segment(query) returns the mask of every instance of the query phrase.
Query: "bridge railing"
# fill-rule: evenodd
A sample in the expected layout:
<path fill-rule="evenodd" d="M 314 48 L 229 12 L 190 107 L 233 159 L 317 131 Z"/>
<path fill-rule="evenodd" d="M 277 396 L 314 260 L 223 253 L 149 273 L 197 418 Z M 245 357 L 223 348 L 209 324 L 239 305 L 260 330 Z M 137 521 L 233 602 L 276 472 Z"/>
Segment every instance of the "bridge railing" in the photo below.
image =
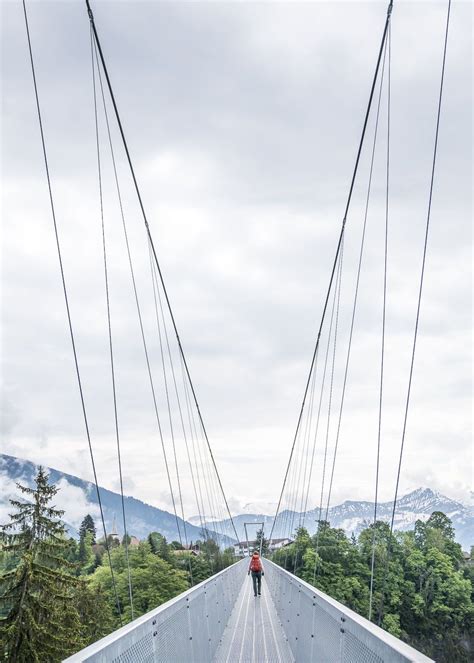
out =
<path fill-rule="evenodd" d="M 67 663 L 142 663 L 198 661 L 208 661 L 212 660 L 241 588 L 248 560 L 241 560 L 155 609 L 149 612 L 72 656 L 66 659 Z"/>
<path fill-rule="evenodd" d="M 245 558 L 67 659 L 65 663 L 208 663 L 213 660 L 244 581 L 249 558 Z M 265 576 L 264 593 L 268 590 L 295 661 L 307 663 L 429 663 L 430 659 L 312 586 L 268 560 L 264 560 Z M 279 628 L 276 622 L 271 628 Z"/>
<path fill-rule="evenodd" d="M 428 663 L 430 659 L 322 592 L 268 560 L 265 560 L 265 578 L 276 608 L 277 613 L 296 662 L 319 663 L 405 663 L 409 662 Z"/>

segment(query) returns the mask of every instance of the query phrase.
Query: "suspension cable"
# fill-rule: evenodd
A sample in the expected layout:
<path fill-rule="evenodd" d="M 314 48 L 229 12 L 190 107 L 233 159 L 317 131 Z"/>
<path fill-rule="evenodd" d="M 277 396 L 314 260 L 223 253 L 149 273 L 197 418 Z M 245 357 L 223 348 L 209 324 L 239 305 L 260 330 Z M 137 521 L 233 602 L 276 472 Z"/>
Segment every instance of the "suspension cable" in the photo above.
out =
<path fill-rule="evenodd" d="M 335 257 L 333 262 L 329 284 L 326 295 L 315 346 L 307 379 L 292 446 L 274 519 L 270 536 L 271 539 L 276 520 L 278 515 L 285 486 L 303 413 L 317 351 L 319 344 L 322 330 L 338 259 L 352 197 L 355 181 L 357 174 L 369 117 L 377 79 L 391 15 L 394 0 L 390 0 L 388 6 L 385 24 L 380 46 L 375 70 L 373 78 L 361 136 L 359 143 L 344 214 L 336 251 Z"/>
<path fill-rule="evenodd" d="M 338 330 L 338 326 L 340 307 L 340 300 L 342 279 L 343 257 L 344 241 L 343 239 L 338 266 L 338 272 L 334 294 L 335 314 L 334 335 L 331 366 L 331 371 L 329 392 L 327 420 L 324 455 L 322 472 L 321 489 L 318 522 L 318 528 L 316 534 L 316 544 L 315 548 L 316 552 L 315 563 L 313 578 L 315 578 L 321 528 L 322 509 L 323 501 L 325 478 L 327 454 L 330 428 L 331 418 L 331 412 L 333 389 L 335 366 Z"/>
<path fill-rule="evenodd" d="M 188 438 L 186 431 L 179 392 L 177 384 L 176 376 L 165 318 L 163 308 L 157 277 L 151 253 L 151 247 L 149 247 L 152 272 L 153 276 L 154 292 L 156 285 L 155 306 L 158 328 L 160 329 L 159 324 L 158 313 L 156 305 L 158 300 L 164 333 L 169 363 L 171 371 L 180 420 L 187 455 L 198 512 L 201 527 L 203 528 L 202 494 L 200 505 L 198 492 L 192 463 L 189 449 Z"/>
<path fill-rule="evenodd" d="M 215 470 L 219 485 L 233 529 L 238 542 L 238 536 L 234 521 L 232 516 L 217 467 L 199 406 L 196 393 L 182 345 L 175 319 L 157 255 L 141 195 L 123 128 L 105 60 L 101 46 L 89 0 L 85 0 L 89 18 L 93 29 L 95 41 L 97 46 L 107 83 L 119 130 L 121 136 L 127 159 L 145 226 L 146 232 L 148 236 L 159 277 L 180 351 L 200 422 L 203 429 L 211 460 Z"/>
<path fill-rule="evenodd" d="M 327 370 L 329 354 L 331 346 L 332 331 L 333 327 L 337 302 L 340 273 L 340 264 L 341 260 L 339 260 L 337 270 L 336 279 L 332 304 L 330 323 L 328 334 L 328 338 L 326 350 L 324 371 L 323 382 L 321 388 L 320 399 L 318 413 L 317 429 L 319 427 L 319 421 L 320 415 L 324 392 L 325 381 Z M 317 524 L 315 551 L 315 561 L 313 573 L 313 585 L 315 582 L 319 545 L 319 538 L 322 525 L 321 516 L 322 495 L 320 500 L 318 520 L 316 520 Z M 334 344 L 336 340 L 336 332 L 335 334 Z"/>
<path fill-rule="evenodd" d="M 161 361 L 164 380 L 165 392 L 169 421 L 172 446 L 174 458 L 179 500 L 181 509 L 181 515 L 183 523 L 185 546 L 188 550 L 188 541 L 184 508 L 178 462 L 176 448 L 175 438 L 168 385 L 167 373 L 164 355 L 161 328 L 158 312 L 157 296 L 156 291 L 158 286 L 155 282 L 154 264 L 152 259 L 151 250 L 149 250 L 150 266 L 155 314 L 157 324 Z M 194 586 L 191 560 L 190 555 L 188 557 L 188 564 L 191 586 Z"/>
<path fill-rule="evenodd" d="M 334 316 L 336 303 L 337 290 L 339 275 L 339 265 L 336 275 L 336 280 L 333 294 L 330 317 L 327 343 L 326 347 L 323 372 L 321 386 L 319 394 L 319 400 L 318 409 L 313 447 L 313 460 L 314 458 L 314 454 L 318 433 L 325 387 L 328 362 L 331 343 L 334 320 Z M 288 550 L 286 550 L 285 561 L 285 569 L 288 555 Z M 316 361 L 315 363 L 315 371 L 316 369 Z M 318 355 L 319 353 L 319 346 L 318 348 Z"/>
<path fill-rule="evenodd" d="M 385 43 L 377 108 L 373 142 L 365 206 L 363 228 L 359 253 L 359 257 L 353 303 L 351 321 L 343 381 L 335 444 L 333 456 L 330 482 L 327 500 L 325 516 L 325 520 L 328 520 L 328 516 L 334 478 L 336 462 L 340 436 L 342 418 L 345 401 L 346 388 L 351 355 L 354 326 L 357 309 L 359 288 L 364 251 L 368 213 L 372 184 L 373 172 L 380 114 L 381 102 L 384 78 L 387 47 L 387 42 Z"/>
<path fill-rule="evenodd" d="M 391 100 L 391 27 L 390 25 L 388 36 L 388 59 L 387 82 L 387 138 L 386 161 L 386 184 L 385 209 L 384 265 L 383 290 L 381 358 L 380 365 L 379 407 L 378 420 L 377 447 L 375 483 L 374 509 L 371 566 L 369 596 L 369 608 L 368 619 L 371 620 L 372 614 L 374 581 L 375 561 L 376 530 L 380 464 L 383 395 L 384 379 L 385 340 L 386 320 L 387 280 L 388 245 L 389 203 L 390 161 L 390 122 Z"/>
<path fill-rule="evenodd" d="M 46 148 L 45 141 L 34 62 L 26 4 L 25 0 L 22 0 L 30 59 L 41 140 L 52 217 L 61 277 L 62 286 L 64 297 L 76 373 L 86 434 L 87 438 L 98 504 L 100 510 L 102 526 L 104 534 L 105 546 L 107 552 L 120 625 L 122 625 L 121 611 L 114 571 L 113 570 L 108 539 L 99 487 L 93 450 L 79 366 L 69 302 L 58 229 Z"/>
<path fill-rule="evenodd" d="M 315 387 L 316 383 L 318 363 L 318 356 L 316 356 L 310 395 L 308 419 L 305 431 L 306 441 L 306 452 L 304 458 L 304 466 L 303 479 L 301 489 L 301 498 L 299 508 L 300 516 L 299 523 L 299 527 L 301 527 L 304 520 L 305 488 L 307 484 L 307 480 L 311 441 L 312 437 L 313 412 L 314 408 Z"/>
<path fill-rule="evenodd" d="M 316 444 L 316 439 L 318 422 L 316 419 L 316 427 L 314 436 L 311 435 L 311 429 L 309 433 L 308 446 L 308 454 L 309 452 L 309 447 L 311 439 L 313 439 L 313 443 L 311 446 L 311 460 L 309 461 L 308 476 L 304 481 L 305 495 L 301 494 L 302 501 L 301 504 L 301 511 L 303 515 L 301 523 L 301 526 L 304 527 L 306 516 L 306 511 L 308 507 L 309 491 L 311 484 L 311 478 L 313 473 L 314 455 Z M 316 385 L 316 377 L 318 370 L 319 347 L 314 364 L 314 381 Z M 312 408 L 314 407 L 312 402 L 311 409 L 311 418 L 313 415 Z M 313 394 L 313 403 L 314 401 L 314 392 Z"/>
<path fill-rule="evenodd" d="M 181 532 L 169 467 L 158 408 L 153 378 L 146 339 L 137 288 L 126 222 L 120 186 L 116 164 L 104 91 L 100 67 L 98 67 L 98 75 L 103 105 L 110 151 L 121 217 L 132 285 L 141 335 L 151 392 L 161 445 L 163 453 L 166 473 L 171 496 L 176 525 L 180 542 L 182 544 Z M 96 41 L 94 46 L 97 56 Z"/>
<path fill-rule="evenodd" d="M 389 542 L 387 552 L 387 560 L 384 570 L 384 577 L 378 616 L 378 624 L 381 625 L 385 594 L 385 588 L 392 548 L 394 523 L 397 503 L 399 486 L 403 456 L 410 399 L 415 357 L 424 278 L 430 223 L 435 171 L 436 165 L 438 142 L 446 60 L 451 6 L 451 0 L 448 0 L 445 34 L 439 94 L 435 135 L 427 212 L 422 262 L 419 286 L 416 317 L 413 338 L 409 377 L 405 407 L 401 442 L 394 499 L 391 517 Z"/>
<path fill-rule="evenodd" d="M 115 370 L 111 321 L 108 271 L 105 226 L 103 201 L 102 172 L 100 150 L 99 131 L 96 88 L 95 65 L 93 35 L 91 29 L 91 54 L 93 97 L 95 128 L 99 197 L 104 271 L 104 278 L 106 301 L 107 320 L 111 378 L 111 384 L 112 388 L 115 432 L 119 475 L 120 491 L 123 522 L 124 530 L 125 552 L 130 606 L 131 610 L 131 619 L 134 619 L 133 595 L 130 569 L 128 537 L 123 488 L 123 480 L 119 428 L 117 402 Z"/>

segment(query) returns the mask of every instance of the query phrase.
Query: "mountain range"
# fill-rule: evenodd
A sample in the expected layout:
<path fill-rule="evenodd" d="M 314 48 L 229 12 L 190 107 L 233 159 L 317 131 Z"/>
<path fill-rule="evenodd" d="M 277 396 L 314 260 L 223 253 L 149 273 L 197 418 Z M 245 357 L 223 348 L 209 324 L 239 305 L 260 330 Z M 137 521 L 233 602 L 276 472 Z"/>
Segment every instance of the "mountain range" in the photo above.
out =
<path fill-rule="evenodd" d="M 416 520 L 426 521 L 434 511 L 440 511 L 446 514 L 451 520 L 455 529 L 456 539 L 466 551 L 474 544 L 474 509 L 428 488 L 421 487 L 398 499 L 394 522 L 394 529 L 406 531 L 414 528 Z M 327 519 L 332 527 L 344 529 L 347 535 L 357 535 L 373 522 L 374 503 L 369 501 L 355 501 L 347 500 L 341 504 L 329 508 Z M 319 506 L 304 513 L 288 510 L 281 511 L 277 518 L 273 532 L 273 538 L 285 538 L 302 522 L 311 535 L 315 533 L 319 516 Z M 275 518 L 267 513 L 250 514 L 245 513 L 234 516 L 234 521 L 238 533 L 245 541 L 244 524 L 264 522 L 264 531 L 270 533 Z M 393 507 L 393 501 L 378 503 L 376 519 L 390 523 Z M 213 527 L 218 528 L 227 525 L 226 521 L 220 522 L 213 521 Z M 323 508 L 321 517 L 325 519 L 325 509 Z"/>
<path fill-rule="evenodd" d="M 88 513 L 94 518 L 99 537 L 102 530 L 96 487 L 90 482 L 52 468 L 45 468 L 50 476 L 50 482 L 60 487 L 55 500 L 57 507 L 65 511 L 64 520 L 69 534 L 77 539 L 79 526 L 84 516 Z M 184 539 L 184 521 L 175 515 L 145 503 L 135 498 L 128 496 L 124 498 L 128 533 L 140 539 L 145 538 L 152 531 L 159 531 L 170 541 Z M 9 498 L 19 495 L 16 482 L 32 487 L 34 479 L 37 472 L 37 465 L 29 461 L 2 454 L 0 454 L 0 525 L 8 520 L 9 506 Z M 122 504 L 120 494 L 101 487 L 99 488 L 107 533 L 111 533 L 115 527 L 120 537 L 124 534 L 121 525 Z M 189 542 L 202 538 L 201 528 L 186 522 L 186 535 Z M 223 546 L 232 545 L 233 539 L 214 533 L 213 528 L 209 527 L 210 532 Z"/>
<path fill-rule="evenodd" d="M 467 550 L 474 544 L 474 513 L 472 508 L 428 488 L 419 488 L 398 499 L 395 520 L 395 530 L 408 530 L 413 528 L 416 520 L 426 521 L 433 511 L 442 511 L 452 520 L 458 542 Z M 95 486 L 90 482 L 52 468 L 47 468 L 51 481 L 60 487 L 56 500 L 58 507 L 65 510 L 64 519 L 70 534 L 77 537 L 77 531 L 82 518 L 89 512 L 95 520 L 99 532 L 100 516 Z M 183 520 L 166 511 L 145 503 L 135 498 L 127 496 L 125 502 L 128 532 L 139 538 L 145 538 L 151 530 L 160 532 L 169 540 L 179 540 L 177 521 L 183 538 L 184 527 Z M 7 521 L 9 510 L 9 498 L 18 495 L 17 482 L 31 486 L 38 467 L 30 461 L 0 454 L 0 524 Z M 328 519 L 332 526 L 344 529 L 348 535 L 357 535 L 372 522 L 374 505 L 369 501 L 346 501 L 328 510 Z M 239 514 L 232 516 L 241 541 L 245 539 L 244 524 L 263 522 L 267 537 L 272 527 L 276 505 L 271 503 L 251 503 L 244 506 Z M 320 510 L 316 507 L 303 514 L 294 511 L 284 510 L 279 514 L 274 527 L 273 538 L 286 537 L 302 521 L 311 534 L 315 532 Z M 120 526 L 121 500 L 120 494 L 100 487 L 100 493 L 107 530 L 111 533 L 116 517 L 118 534 L 122 534 Z M 222 545 L 230 545 L 235 540 L 215 532 L 231 532 L 230 520 L 218 521 L 206 518 L 207 527 Z M 185 522 L 188 541 L 202 538 L 199 517 L 194 516 Z M 385 502 L 378 505 L 378 520 L 390 521 L 394 502 Z"/>

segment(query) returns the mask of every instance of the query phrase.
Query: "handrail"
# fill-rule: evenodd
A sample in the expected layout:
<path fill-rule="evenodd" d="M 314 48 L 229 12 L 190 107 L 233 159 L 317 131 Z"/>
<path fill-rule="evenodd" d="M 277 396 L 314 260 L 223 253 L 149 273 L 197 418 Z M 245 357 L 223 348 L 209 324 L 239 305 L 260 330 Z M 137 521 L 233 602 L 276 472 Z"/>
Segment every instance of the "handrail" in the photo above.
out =
<path fill-rule="evenodd" d="M 431 659 L 321 591 L 269 560 L 266 560 L 266 578 L 282 625 L 296 661 L 320 661 L 326 663 L 333 661 L 352 663 L 369 660 L 384 663 L 433 663 Z"/>
<path fill-rule="evenodd" d="M 207 663 L 214 660 L 220 643 L 225 642 L 224 634 L 225 628 L 235 629 L 235 621 L 229 619 L 236 605 L 243 603 L 237 599 L 246 579 L 248 556 L 243 559 L 93 644 L 67 659 L 64 663 L 142 663 L 146 662 L 167 663 Z M 271 630 L 283 629 L 280 634 L 287 640 L 292 656 L 287 660 L 308 663 L 432 663 L 429 658 L 345 606 L 269 560 L 265 559 L 265 583 L 263 591 L 273 603 L 276 613 Z"/>
<path fill-rule="evenodd" d="M 200 660 L 196 655 L 200 649 L 211 660 L 226 625 L 242 583 L 246 570 L 245 559 L 237 562 L 115 631 L 75 654 L 65 659 L 63 663 L 101 663 L 151 660 L 182 661 Z"/>

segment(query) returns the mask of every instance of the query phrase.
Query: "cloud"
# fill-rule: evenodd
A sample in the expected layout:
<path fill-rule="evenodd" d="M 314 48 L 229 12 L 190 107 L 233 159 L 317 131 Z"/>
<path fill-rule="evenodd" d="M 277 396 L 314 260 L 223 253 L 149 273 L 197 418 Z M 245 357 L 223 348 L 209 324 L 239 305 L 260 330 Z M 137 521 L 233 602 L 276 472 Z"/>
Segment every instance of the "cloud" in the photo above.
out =
<path fill-rule="evenodd" d="M 233 504 L 277 500 L 293 436 L 338 235 L 385 12 L 384 3 L 203 4 L 127 3 L 97 4 L 96 17 L 165 280 L 223 484 Z M 91 466 L 69 338 L 41 154 L 21 12 L 13 2 L 2 6 L 4 43 L 2 132 L 3 188 L 2 316 L 3 450 L 92 480 Z M 402 487 L 427 483 L 460 498 L 469 484 L 471 362 L 472 216 L 470 143 L 472 106 L 469 3 L 461 3 L 453 9 L 424 292 Z M 88 19 L 81 4 L 30 6 L 30 21 L 61 242 L 90 433 L 100 484 L 117 489 L 116 445 L 108 345 L 92 107 Z M 443 5 L 399 3 L 393 12 L 391 177 L 382 499 L 392 498 L 413 329 L 436 115 L 444 15 Z M 105 215 L 119 422 L 126 492 L 169 510 L 171 503 L 105 135 L 101 134 Z M 382 114 L 349 379 L 334 486 L 334 499 L 373 498 L 380 346 L 386 123 Z M 115 126 L 113 133 L 131 249 L 164 441 L 176 491 L 177 483 L 144 227 Z M 373 117 L 347 224 L 334 403 L 339 402 L 366 193 Z M 198 512 L 169 366 L 168 386 L 186 514 Z M 177 348 L 167 319 L 191 457 L 193 453 Z M 319 438 L 311 500 L 320 500 L 324 438 Z M 194 480 L 218 496 L 219 488 L 204 466 Z M 201 435 L 196 457 L 207 458 Z M 321 436 L 328 405 L 324 399 Z"/>
<path fill-rule="evenodd" d="M 82 489 L 69 483 L 66 478 L 61 478 L 57 485 L 59 489 L 55 499 L 56 507 L 65 511 L 65 515 L 68 523 L 78 529 L 82 521 L 86 514 L 90 514 L 94 519 L 98 520 L 100 516 L 100 511 L 98 505 L 92 503 L 87 500 Z"/>
<path fill-rule="evenodd" d="M 52 503 L 55 508 L 65 511 L 65 518 L 68 524 L 78 529 L 85 515 L 90 514 L 93 518 L 98 519 L 101 514 L 97 505 L 88 501 L 82 489 L 69 483 L 66 478 L 61 478 L 57 484 L 58 492 Z M 29 483 L 23 476 L 15 480 L 11 479 L 5 471 L 0 474 L 0 481 L 2 488 L 0 499 L 0 523 L 5 524 L 10 521 L 9 514 L 16 510 L 10 505 L 10 499 L 16 499 L 22 501 L 28 501 L 27 497 L 18 488 L 17 483 L 24 485 L 29 485 Z"/>

